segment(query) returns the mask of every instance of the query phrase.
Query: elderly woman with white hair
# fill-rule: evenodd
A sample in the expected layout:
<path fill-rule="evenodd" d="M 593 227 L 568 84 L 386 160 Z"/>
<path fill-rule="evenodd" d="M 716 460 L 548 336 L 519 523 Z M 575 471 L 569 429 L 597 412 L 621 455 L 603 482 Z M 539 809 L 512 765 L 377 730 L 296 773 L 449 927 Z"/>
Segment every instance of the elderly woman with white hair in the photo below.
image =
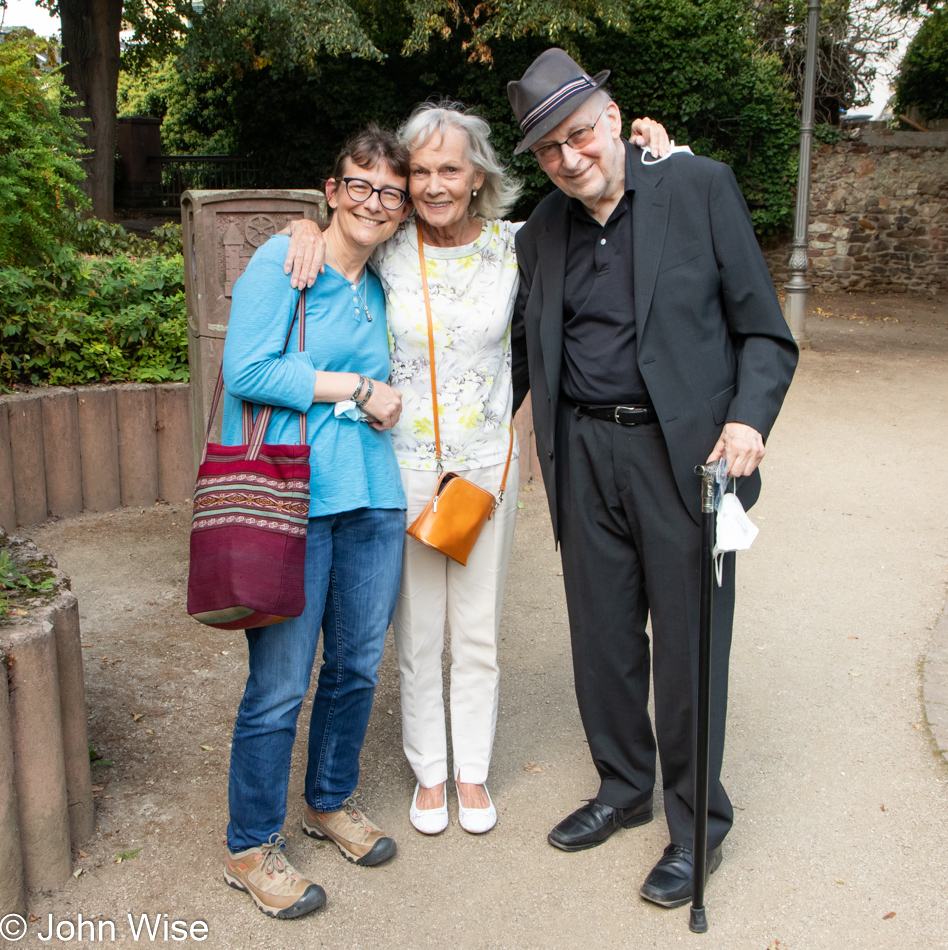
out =
<path fill-rule="evenodd" d="M 410 151 L 409 190 L 415 213 L 402 229 L 376 250 L 373 259 L 385 287 L 392 362 L 391 385 L 401 391 L 404 408 L 391 433 L 407 499 L 406 524 L 410 526 L 431 498 L 439 477 L 433 414 L 432 380 L 436 380 L 441 462 L 445 470 L 459 472 L 497 497 L 505 477 L 514 490 L 519 485 L 518 448 L 513 430 L 510 361 L 510 323 L 519 284 L 514 238 L 519 225 L 503 220 L 516 201 L 521 187 L 503 168 L 489 140 L 489 124 L 456 102 L 421 103 L 398 132 Z M 464 566 L 406 535 L 400 589 L 393 623 L 399 662 L 404 751 L 418 780 L 410 809 L 411 823 L 423 834 L 438 834 L 448 826 L 447 796 L 448 758 L 442 671 L 445 619 L 451 631 L 450 709 L 452 762 L 462 828 L 473 834 L 488 832 L 498 820 L 486 786 L 497 719 L 499 680 L 497 648 L 504 589 L 517 514 L 515 490 L 487 522 Z M 320 258 L 315 226 L 295 221 L 287 268 L 314 277 L 313 252 Z M 668 147 L 664 127 L 649 120 L 636 120 L 632 128 L 656 150 Z M 425 286 L 431 315 L 435 368 L 431 368 Z"/>

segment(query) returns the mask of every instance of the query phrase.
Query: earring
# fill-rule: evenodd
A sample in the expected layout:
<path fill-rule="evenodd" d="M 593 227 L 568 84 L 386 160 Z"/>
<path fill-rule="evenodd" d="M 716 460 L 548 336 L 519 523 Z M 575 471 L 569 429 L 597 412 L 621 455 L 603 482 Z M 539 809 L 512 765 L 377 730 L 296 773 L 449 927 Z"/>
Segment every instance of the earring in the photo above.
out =
<path fill-rule="evenodd" d="M 478 192 L 475 188 L 472 192 L 472 197 L 476 197 L 478 193 Z"/>

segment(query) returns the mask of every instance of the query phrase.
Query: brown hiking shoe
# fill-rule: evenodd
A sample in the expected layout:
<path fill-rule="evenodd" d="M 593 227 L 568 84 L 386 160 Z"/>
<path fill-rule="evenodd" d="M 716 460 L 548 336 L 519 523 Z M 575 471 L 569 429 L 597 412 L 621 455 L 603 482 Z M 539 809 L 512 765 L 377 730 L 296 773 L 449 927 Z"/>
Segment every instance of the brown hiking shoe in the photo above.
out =
<path fill-rule="evenodd" d="M 346 859 L 360 866 L 375 866 L 393 857 L 397 850 L 395 841 L 385 835 L 370 823 L 361 810 L 357 809 L 354 799 L 350 797 L 344 801 L 342 809 L 329 813 L 316 812 L 307 803 L 301 825 L 304 833 L 316 839 L 333 841 Z"/>
<path fill-rule="evenodd" d="M 281 851 L 286 840 L 278 834 L 273 834 L 268 844 L 236 853 L 226 852 L 224 881 L 233 888 L 248 893 L 261 911 L 271 917 L 282 919 L 296 918 L 322 907 L 326 902 L 326 894 L 322 887 L 302 877 L 287 860 Z"/>

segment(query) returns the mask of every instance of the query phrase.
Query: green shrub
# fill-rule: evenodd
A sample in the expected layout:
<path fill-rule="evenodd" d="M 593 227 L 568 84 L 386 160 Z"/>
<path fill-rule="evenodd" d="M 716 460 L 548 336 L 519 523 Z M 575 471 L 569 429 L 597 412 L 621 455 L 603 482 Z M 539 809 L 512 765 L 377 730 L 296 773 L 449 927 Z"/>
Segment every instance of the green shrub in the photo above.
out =
<path fill-rule="evenodd" d="M 0 44 L 0 216 L 0 262 L 27 265 L 36 264 L 51 249 L 74 234 L 78 210 L 87 206 L 86 198 L 75 184 L 85 176 L 80 164 L 79 124 L 63 111 L 71 103 L 58 70 L 39 71 L 36 54 L 45 51 L 47 43 L 30 33 L 15 31 Z"/>
<path fill-rule="evenodd" d="M 30 270 L 0 264 L 0 387 L 8 389 L 16 383 L 70 385 L 120 381 L 149 382 L 184 381 L 188 379 L 186 313 L 180 245 L 179 228 L 168 227 L 153 241 L 141 242 L 112 225 L 86 223 L 80 239 L 99 256 L 80 255 L 74 247 L 55 248 L 44 263 Z M 121 251 L 111 256 L 100 256 L 104 248 Z"/>

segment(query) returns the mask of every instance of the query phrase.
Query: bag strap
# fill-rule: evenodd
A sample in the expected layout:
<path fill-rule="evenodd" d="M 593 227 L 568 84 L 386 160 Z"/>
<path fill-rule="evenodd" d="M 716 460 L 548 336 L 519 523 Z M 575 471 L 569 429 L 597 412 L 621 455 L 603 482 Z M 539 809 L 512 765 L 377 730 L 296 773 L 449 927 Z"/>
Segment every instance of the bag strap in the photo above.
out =
<path fill-rule="evenodd" d="M 426 311 L 433 412 L 434 418 L 434 429 L 439 473 L 443 470 L 441 452 L 436 382 L 436 374 L 433 331 L 433 325 L 430 302 L 423 245 L 423 233 L 421 219 L 416 215 L 415 220 L 417 233 L 421 278 Z M 511 418 L 510 429 L 510 442 L 503 476 L 495 509 L 503 500 L 512 454 L 514 434 L 513 418 Z"/>
<path fill-rule="evenodd" d="M 273 411 L 273 406 L 262 406 L 254 421 L 252 404 L 242 400 L 242 431 L 243 443 L 249 445 L 248 460 L 255 460 L 259 454 Z M 299 353 L 305 350 L 305 288 L 300 292 L 280 356 L 286 353 L 294 325 L 298 316 L 300 325 L 298 343 Z M 201 459 L 202 465 L 206 460 L 207 450 L 214 419 L 224 390 L 223 373 L 223 366 L 221 361 L 207 425 Z M 300 445 L 306 444 L 307 438 L 306 412 L 299 412 Z"/>

